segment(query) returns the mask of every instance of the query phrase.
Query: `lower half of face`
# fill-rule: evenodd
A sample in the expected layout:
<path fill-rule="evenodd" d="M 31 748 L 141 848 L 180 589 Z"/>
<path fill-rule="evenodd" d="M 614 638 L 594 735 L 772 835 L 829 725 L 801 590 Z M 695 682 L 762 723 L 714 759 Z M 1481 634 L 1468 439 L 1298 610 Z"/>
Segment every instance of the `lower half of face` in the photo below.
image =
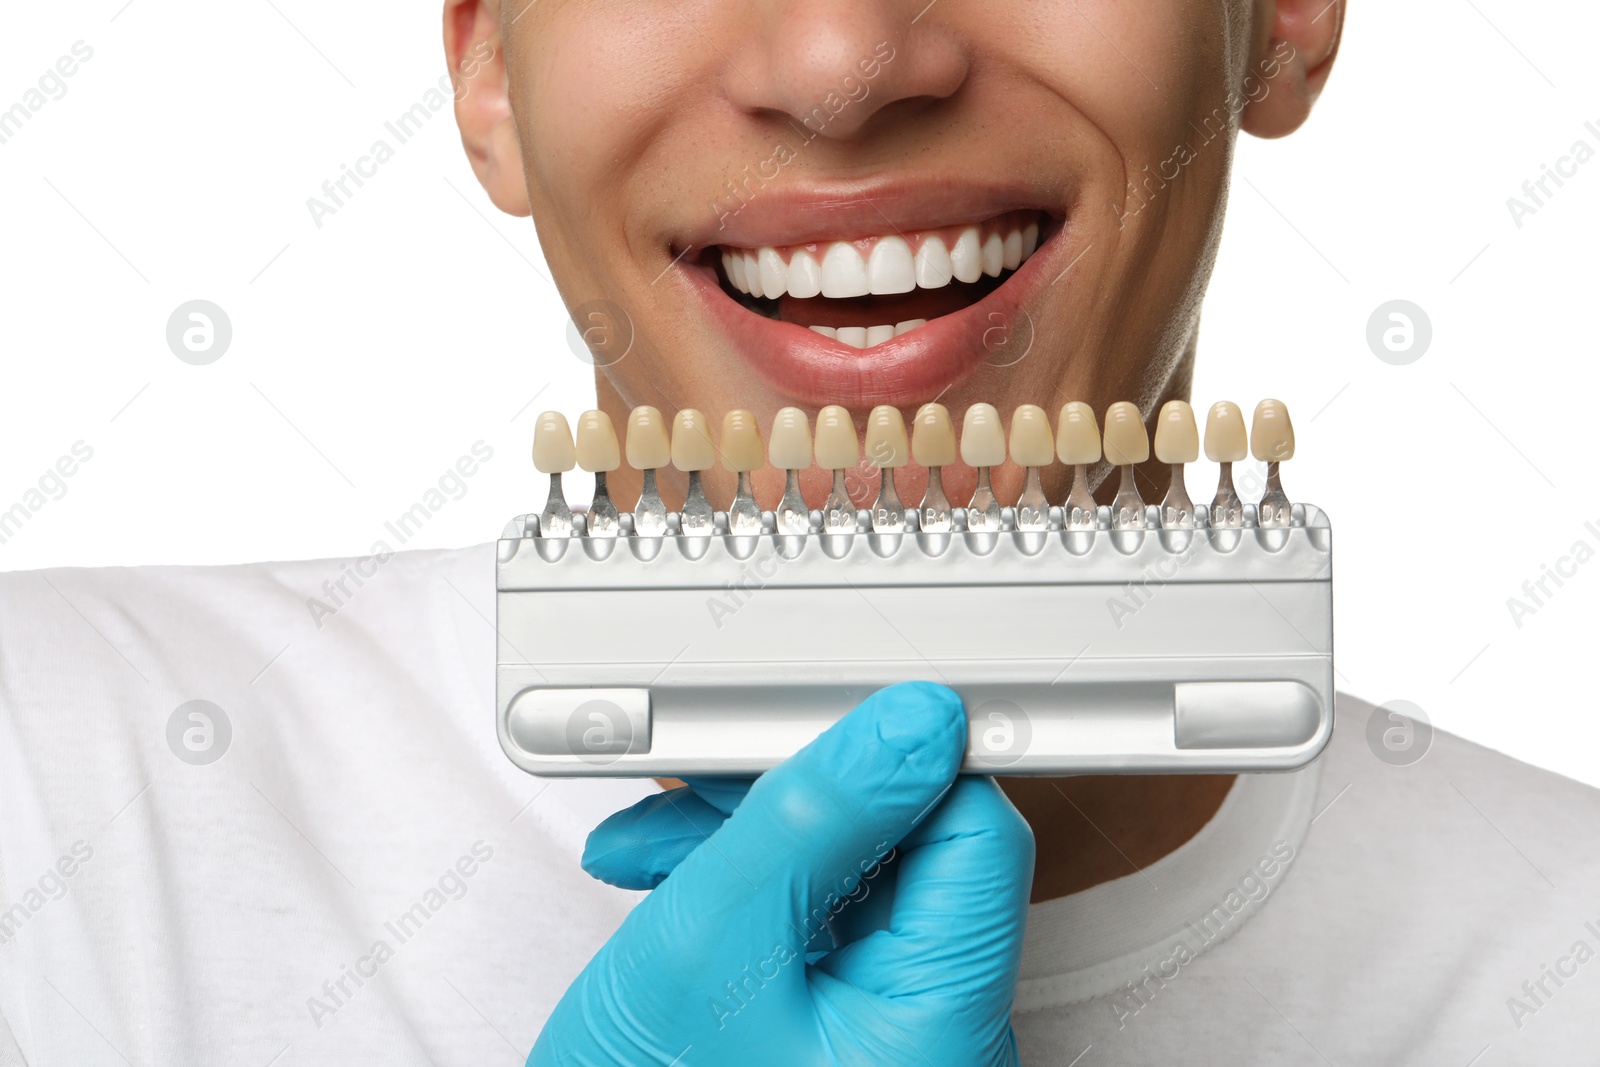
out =
<path fill-rule="evenodd" d="M 539 234 L 569 308 L 598 302 L 626 318 L 627 350 L 606 353 L 600 398 L 618 424 L 632 405 L 701 409 L 715 426 L 729 409 L 749 409 L 765 427 L 779 407 L 843 404 L 863 420 L 875 404 L 900 407 L 908 422 L 920 405 L 937 399 L 956 418 L 978 401 L 1008 412 L 1028 402 L 1053 413 L 1071 399 L 1103 412 L 1115 400 L 1134 400 L 1147 412 L 1187 389 L 1188 358 L 1220 224 L 1251 26 L 1240 5 L 1197 0 L 945 3 L 814 0 L 794 5 L 721 0 L 628 7 L 578 0 L 546 0 L 508 33 L 515 111 Z M 946 489 L 959 501 L 975 476 L 961 466 L 945 470 Z M 997 494 L 1015 493 L 1023 473 L 1009 466 L 995 472 Z M 901 492 L 916 500 L 922 474 L 903 470 Z M 781 472 L 760 474 L 757 493 L 775 496 Z M 807 490 L 825 494 L 825 472 Z"/>

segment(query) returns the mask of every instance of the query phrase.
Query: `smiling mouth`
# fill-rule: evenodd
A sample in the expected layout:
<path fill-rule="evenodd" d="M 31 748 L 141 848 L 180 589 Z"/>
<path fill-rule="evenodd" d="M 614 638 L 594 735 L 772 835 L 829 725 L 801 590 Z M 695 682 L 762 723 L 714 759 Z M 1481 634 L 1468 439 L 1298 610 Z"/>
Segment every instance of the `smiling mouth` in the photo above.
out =
<path fill-rule="evenodd" d="M 1008 211 L 978 223 L 784 246 L 740 247 L 722 245 L 706 248 L 701 261 L 716 269 L 723 292 L 749 310 L 768 319 L 804 327 L 852 349 L 870 349 L 970 307 L 1001 286 L 1060 226 L 1041 210 Z"/>

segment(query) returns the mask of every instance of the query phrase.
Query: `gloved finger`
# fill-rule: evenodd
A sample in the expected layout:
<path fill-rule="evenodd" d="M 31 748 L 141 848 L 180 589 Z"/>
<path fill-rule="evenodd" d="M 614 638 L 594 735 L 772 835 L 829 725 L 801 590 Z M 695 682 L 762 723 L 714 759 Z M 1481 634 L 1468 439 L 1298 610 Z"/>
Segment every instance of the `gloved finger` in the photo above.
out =
<path fill-rule="evenodd" d="M 696 848 L 721 826 L 727 817 L 722 810 L 703 799 L 691 788 L 683 787 L 656 794 L 608 817 L 588 835 L 581 863 L 584 870 L 592 876 L 621 889 L 653 890 Z"/>
<path fill-rule="evenodd" d="M 594 877 L 622 889 L 653 890 L 688 854 L 720 826 L 726 815 L 735 809 L 755 779 L 700 777 L 685 781 L 689 789 L 677 788 L 648 798 L 607 818 L 588 835 L 581 866 Z"/>
<path fill-rule="evenodd" d="M 913 996 L 959 985 L 973 992 L 986 989 L 1003 991 L 1008 999 L 1019 964 L 1034 862 L 1034 841 L 1028 825 L 991 778 L 963 776 L 936 810 L 901 842 L 889 925 L 826 956 L 820 968 L 867 992 Z"/>
<path fill-rule="evenodd" d="M 747 777 L 730 778 L 726 777 L 697 776 L 684 778 L 683 781 L 703 800 L 727 814 L 731 814 L 741 803 L 756 779 Z"/>
<path fill-rule="evenodd" d="M 966 745 L 967 727 L 959 697 L 947 688 L 927 683 L 907 683 L 879 691 L 788 760 L 757 780 L 737 809 L 702 847 L 692 851 L 641 909 L 654 921 L 678 931 L 676 946 L 757 943 L 779 932 L 809 935 L 860 883 L 862 873 L 878 862 L 929 813 L 953 782 Z"/>

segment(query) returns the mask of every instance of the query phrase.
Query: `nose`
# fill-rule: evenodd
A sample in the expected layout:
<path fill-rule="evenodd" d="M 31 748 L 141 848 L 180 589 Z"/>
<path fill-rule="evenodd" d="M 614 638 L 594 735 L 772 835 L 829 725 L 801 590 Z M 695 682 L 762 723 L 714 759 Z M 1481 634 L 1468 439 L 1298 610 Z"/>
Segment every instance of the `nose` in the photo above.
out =
<path fill-rule="evenodd" d="M 813 136 L 844 140 L 858 136 L 871 120 L 891 106 L 909 101 L 935 102 L 953 95 L 967 78 L 969 61 L 962 43 L 928 16 L 932 6 L 924 0 L 766 0 L 738 0 L 747 5 L 746 28 L 728 56 L 724 90 L 735 105 L 750 112 L 782 115 L 807 128 Z"/>

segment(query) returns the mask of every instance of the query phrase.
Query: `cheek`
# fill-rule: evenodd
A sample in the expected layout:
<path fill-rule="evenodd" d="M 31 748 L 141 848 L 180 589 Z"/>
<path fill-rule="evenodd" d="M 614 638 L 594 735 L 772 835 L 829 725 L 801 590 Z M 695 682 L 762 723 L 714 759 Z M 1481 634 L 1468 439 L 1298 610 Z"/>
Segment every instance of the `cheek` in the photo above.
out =
<path fill-rule="evenodd" d="M 1171 155 L 1193 133 L 1189 124 L 1226 102 L 1235 20 L 1218 0 L 1148 0 L 1134 5 L 1111 0 L 1075 0 L 1074 4 L 1046 6 L 1027 20 L 1027 45 L 1006 44 L 1006 50 L 1022 56 L 1040 79 L 1086 118 L 1132 174 Z"/>
<path fill-rule="evenodd" d="M 615 189 L 636 172 L 639 159 L 662 124 L 672 121 L 676 103 L 703 73 L 705 46 L 693 47 L 683 20 L 662 12 L 588 4 L 551 4 L 546 0 L 533 10 L 545 9 L 536 23 L 517 34 L 517 70 L 524 72 L 513 86 L 520 137 L 530 178 L 548 200 L 572 208 L 592 207 L 607 189 Z"/>

